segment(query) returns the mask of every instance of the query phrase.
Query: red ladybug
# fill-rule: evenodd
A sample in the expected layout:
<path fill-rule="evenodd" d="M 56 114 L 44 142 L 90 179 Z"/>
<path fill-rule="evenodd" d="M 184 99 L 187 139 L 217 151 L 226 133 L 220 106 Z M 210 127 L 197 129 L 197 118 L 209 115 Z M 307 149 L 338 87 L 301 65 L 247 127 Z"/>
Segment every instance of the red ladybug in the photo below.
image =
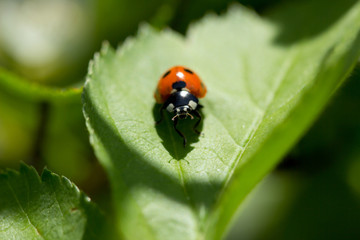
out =
<path fill-rule="evenodd" d="M 163 74 L 158 83 L 154 96 L 158 104 L 163 104 L 160 109 L 161 119 L 155 123 L 159 124 L 162 120 L 162 110 L 166 109 L 169 113 L 174 113 L 174 117 L 172 119 L 174 123 L 174 128 L 183 139 L 183 145 L 186 146 L 186 138 L 182 132 L 177 129 L 178 119 L 184 119 L 190 116 L 192 120 L 194 118 L 191 114 L 195 115 L 198 119 L 193 128 L 196 133 L 201 134 L 196 128 L 200 123 L 202 118 L 200 113 L 196 110 L 201 107 L 198 98 L 202 98 L 206 95 L 207 89 L 198 76 L 198 75 L 191 70 L 182 66 L 174 66 Z"/>

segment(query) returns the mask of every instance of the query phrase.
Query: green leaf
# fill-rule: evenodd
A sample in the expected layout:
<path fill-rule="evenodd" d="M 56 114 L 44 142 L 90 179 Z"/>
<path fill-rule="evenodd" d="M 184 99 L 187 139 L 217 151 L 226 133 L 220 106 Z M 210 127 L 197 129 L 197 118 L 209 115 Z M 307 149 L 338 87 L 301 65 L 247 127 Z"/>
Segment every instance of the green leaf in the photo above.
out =
<path fill-rule="evenodd" d="M 346 1 L 328 4 L 322 0 L 293 4 L 287 4 L 261 17 L 243 7 L 235 6 L 224 16 L 209 16 L 191 28 L 185 39 L 172 31 L 157 32 L 146 26 L 142 27 L 136 39 L 128 40 L 117 52 L 105 45 L 90 65 L 87 83 L 84 89 L 84 112 L 91 138 L 96 154 L 109 174 L 114 194 L 114 201 L 117 208 L 118 226 L 127 239 L 188 239 L 221 239 L 240 203 L 251 190 L 274 166 L 311 124 L 332 94 L 345 78 L 360 54 L 360 3 L 356 1 Z M 180 126 L 191 143 L 183 149 L 181 138 L 174 131 L 169 113 L 160 125 L 155 126 L 154 121 L 159 118 L 158 107 L 153 98 L 154 89 L 161 74 L 173 65 L 185 65 L 197 72 L 209 89 L 207 96 L 202 100 L 204 120 L 201 127 L 203 135 L 199 137 L 190 130 L 194 123 L 189 119 L 182 121 Z"/>
<path fill-rule="evenodd" d="M 69 87 L 67 88 L 51 87 L 32 82 L 17 75 L 1 67 L 0 68 L 0 86 L 1 90 L 21 97 L 34 102 L 43 101 L 71 101 L 73 102 L 78 100 L 81 93 L 82 89 L 81 87 Z"/>
<path fill-rule="evenodd" d="M 105 224 L 103 217 L 95 206 L 91 203 L 89 198 L 79 191 L 79 189 L 65 177 L 61 177 L 45 169 L 40 178 L 34 169 L 22 164 L 19 172 L 8 170 L 0 175 L 0 239 L 67 239 L 71 240 L 80 239 L 99 239 L 105 234 L 104 230 Z"/>

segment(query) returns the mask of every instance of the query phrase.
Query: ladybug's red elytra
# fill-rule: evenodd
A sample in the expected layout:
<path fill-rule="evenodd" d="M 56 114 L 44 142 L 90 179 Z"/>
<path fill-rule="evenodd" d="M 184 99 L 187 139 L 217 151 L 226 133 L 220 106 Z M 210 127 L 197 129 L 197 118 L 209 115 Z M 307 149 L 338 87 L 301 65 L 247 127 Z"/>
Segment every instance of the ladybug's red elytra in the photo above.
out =
<path fill-rule="evenodd" d="M 165 108 L 169 113 L 174 113 L 174 117 L 172 118 L 176 132 L 183 138 L 183 145 L 186 146 L 187 139 L 182 132 L 177 129 L 178 119 L 184 119 L 188 116 L 193 119 L 195 115 L 198 119 L 193 128 L 196 133 L 201 134 L 196 128 L 200 123 L 202 118 L 201 115 L 197 109 L 201 107 L 198 98 L 202 98 L 206 95 L 207 89 L 196 73 L 186 67 L 180 66 L 174 66 L 163 74 L 158 83 L 154 96 L 157 103 L 162 104 L 160 111 L 161 116 L 160 120 L 155 123 L 157 124 L 162 121 L 162 112 Z"/>

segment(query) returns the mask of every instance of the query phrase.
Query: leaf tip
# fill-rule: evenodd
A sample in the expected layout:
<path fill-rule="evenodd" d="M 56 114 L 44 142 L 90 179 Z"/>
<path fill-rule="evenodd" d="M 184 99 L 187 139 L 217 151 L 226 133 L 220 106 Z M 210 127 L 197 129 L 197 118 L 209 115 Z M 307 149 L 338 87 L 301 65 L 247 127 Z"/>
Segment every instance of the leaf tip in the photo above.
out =
<path fill-rule="evenodd" d="M 19 175 L 21 174 L 21 175 L 25 174 L 26 175 L 32 175 L 37 177 L 38 179 L 39 177 L 37 170 L 32 166 L 30 166 L 23 162 L 20 162 Z"/>
<path fill-rule="evenodd" d="M 54 176 L 54 175 L 57 176 L 50 171 L 50 170 L 45 167 L 42 172 L 41 175 L 41 177 L 42 181 L 46 181 L 45 180 L 50 178 Z"/>
<path fill-rule="evenodd" d="M 110 43 L 106 40 L 102 42 L 101 50 L 100 51 L 100 55 L 102 55 L 102 56 L 107 54 L 111 48 Z"/>
<path fill-rule="evenodd" d="M 141 23 L 139 26 L 138 34 L 137 35 L 141 36 L 145 36 L 155 32 L 155 28 L 153 28 L 150 24 L 143 22 L 145 23 Z"/>

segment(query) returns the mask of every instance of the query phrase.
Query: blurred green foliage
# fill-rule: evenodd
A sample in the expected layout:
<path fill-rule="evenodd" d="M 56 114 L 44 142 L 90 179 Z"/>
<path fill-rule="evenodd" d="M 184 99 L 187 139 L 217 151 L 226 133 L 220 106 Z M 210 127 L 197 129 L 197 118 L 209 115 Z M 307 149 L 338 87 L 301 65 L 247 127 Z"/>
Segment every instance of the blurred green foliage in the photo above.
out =
<path fill-rule="evenodd" d="M 149 21 L 154 27 L 163 28 L 170 27 L 181 33 L 185 33 L 189 25 L 210 12 L 223 13 L 233 0 L 211 1 L 193 0 L 157 0 L 153 1 L 137 0 L 58 0 L 51 3 L 39 0 L 0 0 L 0 167 L 17 168 L 21 160 L 42 169 L 45 165 L 55 172 L 67 176 L 96 199 L 107 199 L 107 192 L 102 191 L 106 185 L 106 178 L 91 149 L 81 110 L 80 92 L 87 69 L 88 62 L 103 40 L 107 40 L 114 46 L 135 33 L 140 23 Z M 360 105 L 360 71 L 358 67 L 326 111 L 303 139 L 293 150 L 275 172 L 279 177 L 270 184 L 275 193 L 282 189 L 279 199 L 262 200 L 257 206 L 265 212 L 250 211 L 251 218 L 256 220 L 257 216 L 266 219 L 262 225 L 254 221 L 253 226 L 255 234 L 248 234 L 250 239 L 360 239 L 357 223 L 360 219 L 360 154 L 359 150 L 360 136 L 360 113 L 358 109 Z M 287 4 L 283 0 L 244 0 L 239 2 L 262 14 L 278 4 Z M 245 240 L 245 229 L 235 225 L 233 232 L 229 234 L 229 239 L 237 239 L 239 233 Z M 268 195 L 273 193 L 261 188 L 254 194 L 253 199 L 269 199 Z M 266 215 L 270 208 L 276 208 L 280 214 Z M 249 203 L 245 208 L 253 209 Z M 345 1 L 349 5 L 354 1 Z M 290 25 L 283 23 L 283 28 Z"/>

